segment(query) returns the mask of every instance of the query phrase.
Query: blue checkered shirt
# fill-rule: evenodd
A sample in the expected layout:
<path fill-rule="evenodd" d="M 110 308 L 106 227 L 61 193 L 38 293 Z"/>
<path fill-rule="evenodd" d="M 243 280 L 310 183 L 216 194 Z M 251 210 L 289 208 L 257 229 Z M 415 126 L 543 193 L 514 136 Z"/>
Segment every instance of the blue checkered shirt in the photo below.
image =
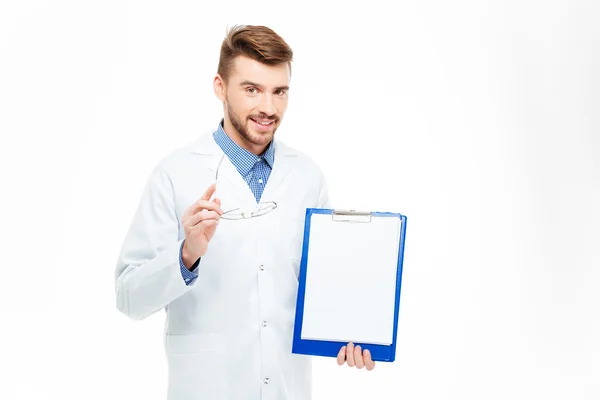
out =
<path fill-rule="evenodd" d="M 214 140 L 221 148 L 244 179 L 253 193 L 258 204 L 266 184 L 270 175 L 274 161 L 274 147 L 273 140 L 262 155 L 258 156 L 238 146 L 223 130 L 223 119 L 218 128 L 213 134 Z M 193 266 L 191 271 L 186 268 L 182 259 L 182 251 L 185 240 L 181 243 L 179 259 L 181 273 L 186 285 L 190 285 L 198 276 L 197 269 L 200 259 L 197 260 Z"/>

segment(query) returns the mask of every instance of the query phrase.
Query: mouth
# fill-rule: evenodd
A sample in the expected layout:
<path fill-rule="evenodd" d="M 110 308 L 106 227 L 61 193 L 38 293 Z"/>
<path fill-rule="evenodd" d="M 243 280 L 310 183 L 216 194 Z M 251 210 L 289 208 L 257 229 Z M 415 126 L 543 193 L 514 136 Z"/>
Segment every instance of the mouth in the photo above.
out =
<path fill-rule="evenodd" d="M 273 120 L 256 120 L 252 118 L 250 118 L 253 122 L 254 126 L 259 130 L 265 132 L 270 130 L 273 126 L 275 121 Z"/>

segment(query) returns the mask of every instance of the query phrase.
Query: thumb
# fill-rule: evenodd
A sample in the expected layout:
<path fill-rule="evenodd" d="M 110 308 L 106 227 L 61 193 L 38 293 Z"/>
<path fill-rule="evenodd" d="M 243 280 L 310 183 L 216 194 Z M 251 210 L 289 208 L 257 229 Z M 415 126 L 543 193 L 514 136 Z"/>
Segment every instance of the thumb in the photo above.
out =
<path fill-rule="evenodd" d="M 217 198 L 213 199 L 213 201 L 214 202 L 218 205 L 221 206 L 221 200 Z"/>

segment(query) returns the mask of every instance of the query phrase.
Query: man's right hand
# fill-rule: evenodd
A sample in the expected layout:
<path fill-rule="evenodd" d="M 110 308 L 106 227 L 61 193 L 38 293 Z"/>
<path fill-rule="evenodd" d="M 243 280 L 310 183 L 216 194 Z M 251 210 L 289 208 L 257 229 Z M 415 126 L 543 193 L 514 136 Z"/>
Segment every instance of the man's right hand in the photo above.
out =
<path fill-rule="evenodd" d="M 182 251 L 182 259 L 185 266 L 190 269 L 195 262 L 206 253 L 209 241 L 212 239 L 223 211 L 220 207 L 221 203 L 220 199 L 210 200 L 215 191 L 216 185 L 212 184 L 200 199 L 189 207 L 184 213 L 182 217 L 182 223 L 185 233 L 185 242 Z"/>

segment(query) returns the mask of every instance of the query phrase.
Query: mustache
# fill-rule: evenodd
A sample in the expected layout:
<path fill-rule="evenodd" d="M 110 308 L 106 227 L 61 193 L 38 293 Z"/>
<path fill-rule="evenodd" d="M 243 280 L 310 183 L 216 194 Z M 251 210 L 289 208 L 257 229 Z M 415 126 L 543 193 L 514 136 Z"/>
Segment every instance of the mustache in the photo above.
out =
<path fill-rule="evenodd" d="M 267 120 L 276 122 L 280 119 L 278 117 L 274 116 L 267 116 L 266 114 L 263 114 L 259 115 L 251 115 L 247 118 L 249 118 L 257 120 Z"/>

